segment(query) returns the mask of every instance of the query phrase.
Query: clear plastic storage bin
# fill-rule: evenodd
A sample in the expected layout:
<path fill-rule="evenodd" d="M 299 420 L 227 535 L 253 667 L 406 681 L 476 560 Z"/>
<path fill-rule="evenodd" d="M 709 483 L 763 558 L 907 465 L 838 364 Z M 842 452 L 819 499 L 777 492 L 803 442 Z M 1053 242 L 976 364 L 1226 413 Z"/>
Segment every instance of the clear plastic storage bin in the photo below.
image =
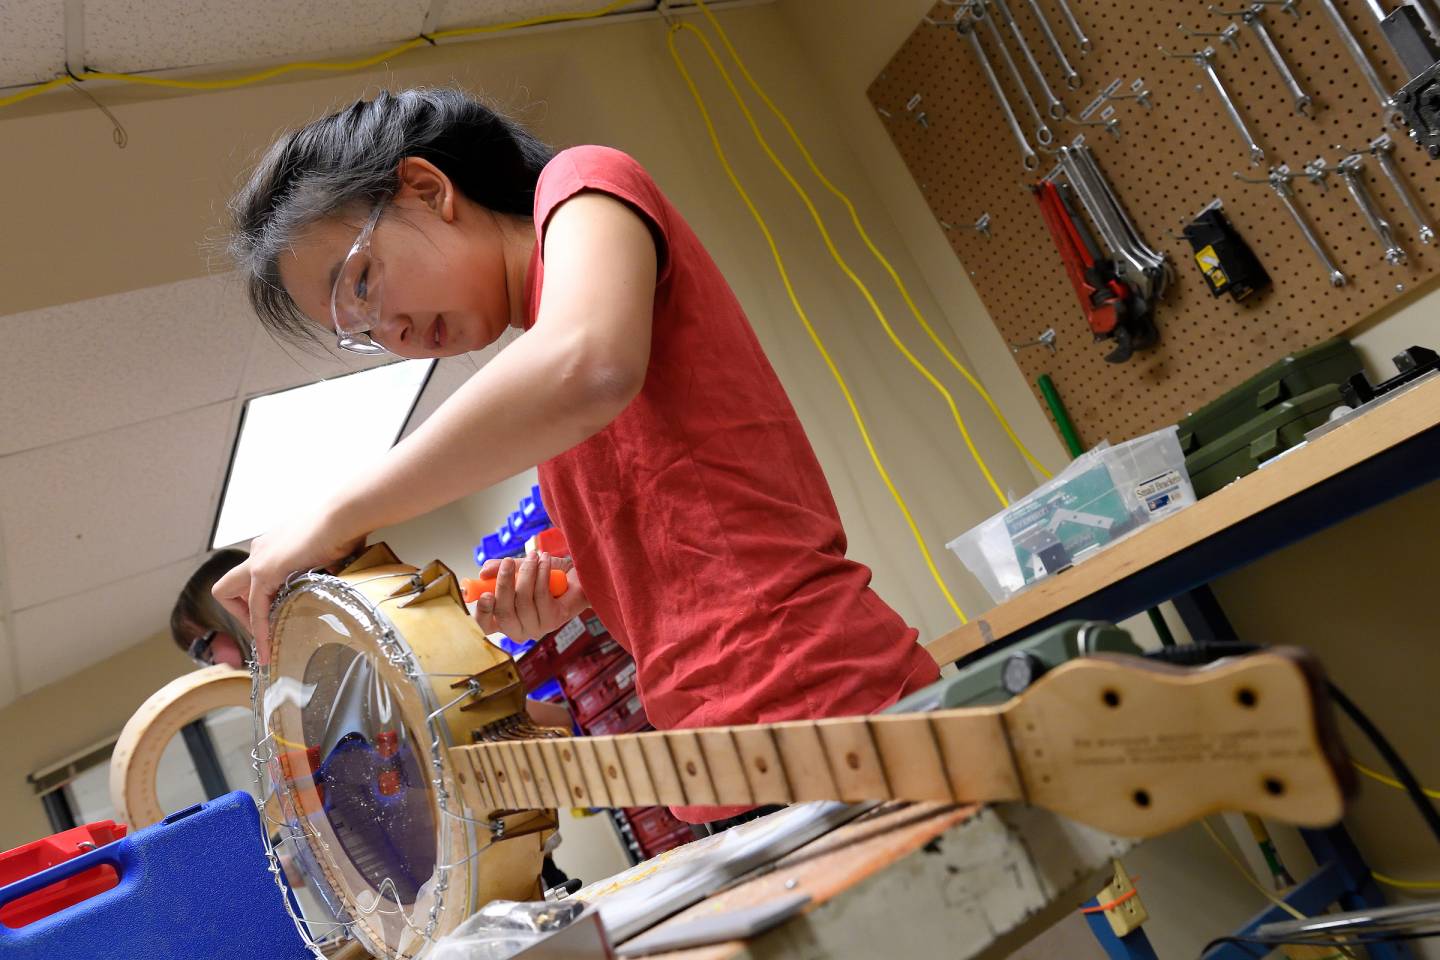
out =
<path fill-rule="evenodd" d="M 947 544 L 998 603 L 1004 601 L 1032 583 L 1068 567 L 1139 528 L 1196 502 L 1175 426 L 1114 446 L 1103 443 L 1076 458 L 1065 470 L 1028 495 Z"/>

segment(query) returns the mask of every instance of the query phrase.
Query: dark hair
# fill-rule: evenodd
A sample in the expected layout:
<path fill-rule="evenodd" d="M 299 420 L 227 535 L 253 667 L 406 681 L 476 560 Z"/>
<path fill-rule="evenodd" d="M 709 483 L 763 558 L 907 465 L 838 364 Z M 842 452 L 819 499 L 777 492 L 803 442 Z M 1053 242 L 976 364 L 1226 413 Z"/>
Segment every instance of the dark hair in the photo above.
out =
<path fill-rule="evenodd" d="M 244 275 L 250 301 L 263 325 L 284 340 L 300 343 L 318 341 L 317 332 L 280 283 L 278 259 L 302 228 L 331 215 L 354 215 L 361 219 L 377 204 L 395 195 L 399 188 L 398 166 L 407 156 L 426 159 L 442 171 L 468 199 L 493 211 L 527 216 L 532 212 L 535 187 L 541 171 L 552 155 L 551 149 L 520 125 L 456 88 L 386 91 L 283 135 L 268 151 L 230 204 L 233 226 L 228 249 Z"/>
<path fill-rule="evenodd" d="M 244 550 L 228 548 L 213 553 L 191 576 L 182 589 L 171 613 L 170 628 L 173 640 L 180 649 L 187 652 L 190 644 L 198 636 L 213 629 L 233 636 L 245 651 L 249 649 L 251 641 L 248 629 L 233 618 L 212 594 L 211 588 L 223 575 L 247 559 L 248 555 Z"/>

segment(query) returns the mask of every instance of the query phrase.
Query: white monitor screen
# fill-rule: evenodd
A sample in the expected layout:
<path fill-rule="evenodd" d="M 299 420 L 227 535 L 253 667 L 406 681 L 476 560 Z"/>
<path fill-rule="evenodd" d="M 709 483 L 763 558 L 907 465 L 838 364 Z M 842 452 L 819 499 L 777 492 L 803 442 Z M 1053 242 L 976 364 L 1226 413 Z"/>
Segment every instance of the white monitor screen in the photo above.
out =
<path fill-rule="evenodd" d="M 431 373 L 434 360 L 403 361 L 251 399 L 246 403 L 210 546 L 217 549 L 254 538 L 373 464 L 397 441 Z"/>

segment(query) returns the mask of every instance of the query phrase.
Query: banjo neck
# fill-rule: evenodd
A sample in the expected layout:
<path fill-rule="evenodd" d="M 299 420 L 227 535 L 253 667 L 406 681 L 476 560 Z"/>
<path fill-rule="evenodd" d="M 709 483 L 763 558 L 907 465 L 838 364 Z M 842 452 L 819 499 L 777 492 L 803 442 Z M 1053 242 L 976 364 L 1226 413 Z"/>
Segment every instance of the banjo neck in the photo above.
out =
<path fill-rule="evenodd" d="M 473 810 L 523 810 L 565 806 L 754 806 L 822 800 L 934 800 L 949 803 L 989 803 L 1019 800 L 1123 836 L 1153 836 L 1220 810 L 1240 810 L 1298 825 L 1319 826 L 1338 821 L 1354 780 L 1331 723 L 1322 682 L 1310 656 L 1294 649 L 1279 649 L 1205 669 L 1186 669 L 1127 658 L 1090 656 L 1056 668 L 1008 704 L 992 707 L 593 737 L 525 738 L 451 748 L 455 763 L 469 774 L 462 787 Z"/>
<path fill-rule="evenodd" d="M 1316 827 L 1338 821 L 1353 778 L 1330 723 L 1323 683 L 1311 659 L 1299 650 L 1278 649 L 1200 671 L 1125 658 L 1087 657 L 1061 666 L 1003 706 L 576 738 L 514 739 L 453 747 L 450 755 L 464 774 L 460 788 L 470 809 L 499 812 L 563 807 L 750 806 L 821 800 L 862 801 L 1027 802 L 1116 834 L 1143 837 L 1165 832 L 1218 810 L 1240 810 L 1290 823 Z"/>

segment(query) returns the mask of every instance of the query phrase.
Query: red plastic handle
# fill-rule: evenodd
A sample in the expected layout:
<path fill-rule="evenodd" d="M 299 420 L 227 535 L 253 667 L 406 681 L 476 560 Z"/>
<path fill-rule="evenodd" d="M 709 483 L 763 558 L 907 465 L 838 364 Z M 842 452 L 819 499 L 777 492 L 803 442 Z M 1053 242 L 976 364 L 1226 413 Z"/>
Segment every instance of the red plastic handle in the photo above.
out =
<path fill-rule="evenodd" d="M 475 602 L 483 593 L 496 593 L 497 581 L 493 577 L 482 579 L 462 579 L 460 583 L 465 602 Z M 565 571 L 553 568 L 550 571 L 549 586 L 552 597 L 558 598 L 564 595 L 568 590 L 569 583 Z"/>

